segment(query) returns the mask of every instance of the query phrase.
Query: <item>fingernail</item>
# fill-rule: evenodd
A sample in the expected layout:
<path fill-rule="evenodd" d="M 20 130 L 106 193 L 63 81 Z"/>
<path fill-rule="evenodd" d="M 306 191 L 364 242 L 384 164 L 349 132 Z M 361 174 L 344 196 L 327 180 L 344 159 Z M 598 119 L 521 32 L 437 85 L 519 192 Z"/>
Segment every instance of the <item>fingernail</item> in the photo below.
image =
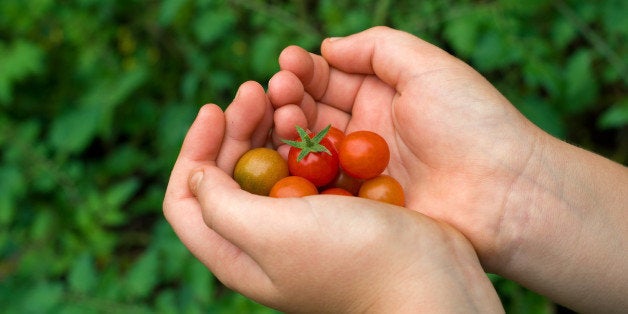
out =
<path fill-rule="evenodd" d="M 328 38 L 329 41 L 332 42 L 343 38 L 345 37 L 332 37 Z"/>
<path fill-rule="evenodd" d="M 189 182 L 189 186 L 192 192 L 196 195 L 196 193 L 202 179 L 203 179 L 204 173 L 202 170 L 198 170 L 193 173 L 190 177 Z"/>

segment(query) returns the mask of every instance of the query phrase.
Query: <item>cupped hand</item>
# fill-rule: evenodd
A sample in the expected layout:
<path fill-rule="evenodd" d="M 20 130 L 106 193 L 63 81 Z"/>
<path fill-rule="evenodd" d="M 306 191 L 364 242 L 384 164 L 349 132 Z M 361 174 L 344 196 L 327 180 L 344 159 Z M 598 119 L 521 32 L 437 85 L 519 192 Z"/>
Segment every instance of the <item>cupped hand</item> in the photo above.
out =
<path fill-rule="evenodd" d="M 391 148 L 391 160 L 387 171 L 403 184 L 406 195 L 407 207 L 451 224 L 471 240 L 487 270 L 493 270 L 506 260 L 510 251 L 509 244 L 518 236 L 522 215 L 518 208 L 525 200 L 518 195 L 518 184 L 542 137 L 542 132 L 520 114 L 488 81 L 466 64 L 438 48 L 410 34 L 382 27 L 377 27 L 348 37 L 327 39 L 321 44 L 322 57 L 294 46 L 286 48 L 279 57 L 281 69 L 269 82 L 268 96 L 275 110 L 273 139 L 276 146 L 279 139 L 293 137 L 295 124 L 318 131 L 329 123 L 348 133 L 357 130 L 371 130 L 383 136 Z"/>
<path fill-rule="evenodd" d="M 230 174 L 238 157 L 249 148 L 264 145 L 270 130 L 273 112 L 267 97 L 259 84 L 248 82 L 243 84 L 233 102 L 224 113 L 215 105 L 204 105 L 188 132 L 173 170 L 164 201 L 164 214 L 181 240 L 225 285 L 263 304 L 288 312 L 356 312 L 392 310 L 399 311 L 448 311 L 501 312 L 500 301 L 483 271 L 470 243 L 456 230 L 416 212 L 403 208 L 354 197 L 323 195 L 290 199 L 277 199 L 254 195 L 240 189 Z"/>

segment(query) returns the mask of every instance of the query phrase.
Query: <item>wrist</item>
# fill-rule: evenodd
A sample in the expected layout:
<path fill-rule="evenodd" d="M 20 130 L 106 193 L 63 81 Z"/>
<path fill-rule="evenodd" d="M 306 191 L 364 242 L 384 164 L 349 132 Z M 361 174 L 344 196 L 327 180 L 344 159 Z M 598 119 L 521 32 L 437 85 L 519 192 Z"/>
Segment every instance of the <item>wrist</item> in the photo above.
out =
<path fill-rule="evenodd" d="M 439 248 L 432 251 L 430 258 L 437 261 L 429 265 L 421 262 L 412 263 L 399 274 L 392 276 L 385 286 L 378 290 L 377 296 L 367 309 L 360 312 L 390 312 L 392 308 L 397 313 L 414 313 L 418 312 L 439 313 L 459 312 L 470 313 L 504 313 L 501 302 L 492 284 L 486 275 L 470 242 L 460 233 L 449 225 L 439 224 L 443 229 L 438 236 L 442 240 Z"/>
<path fill-rule="evenodd" d="M 628 290 L 626 274 L 625 213 L 628 191 L 628 173 L 625 167 L 549 136 L 539 136 L 538 144 L 524 171 L 513 185 L 508 201 L 509 207 L 504 211 L 501 261 L 495 264 L 495 273 L 519 282 L 529 288 L 549 297 L 555 301 L 579 311 L 602 310 L 612 311 L 622 297 L 613 292 Z"/>

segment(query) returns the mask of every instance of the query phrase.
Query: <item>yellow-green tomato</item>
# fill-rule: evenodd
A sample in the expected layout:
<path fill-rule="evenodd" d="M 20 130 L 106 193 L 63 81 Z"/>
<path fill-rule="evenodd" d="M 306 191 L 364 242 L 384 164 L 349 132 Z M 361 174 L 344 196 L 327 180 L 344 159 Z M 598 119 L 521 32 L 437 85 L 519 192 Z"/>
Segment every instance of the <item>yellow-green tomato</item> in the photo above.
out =
<path fill-rule="evenodd" d="M 269 148 L 255 148 L 245 153 L 238 161 L 234 170 L 234 178 L 243 190 L 259 195 L 268 196 L 271 189 L 276 182 L 283 178 L 288 176 L 289 172 L 287 163 L 280 155 L 277 151 Z"/>

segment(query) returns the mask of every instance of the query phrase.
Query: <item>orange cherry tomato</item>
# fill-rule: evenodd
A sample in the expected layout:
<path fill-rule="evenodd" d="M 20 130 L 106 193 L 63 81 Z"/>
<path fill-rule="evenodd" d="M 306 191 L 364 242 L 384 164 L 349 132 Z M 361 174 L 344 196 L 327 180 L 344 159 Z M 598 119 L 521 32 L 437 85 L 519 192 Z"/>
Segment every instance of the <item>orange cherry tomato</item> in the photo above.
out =
<path fill-rule="evenodd" d="M 358 195 L 360 197 L 366 198 L 391 204 L 400 206 L 404 206 L 405 200 L 403 189 L 400 183 L 392 177 L 387 175 L 379 175 L 379 176 L 365 181 L 361 186 Z"/>
<path fill-rule="evenodd" d="M 270 191 L 269 196 L 277 198 L 300 197 L 319 194 L 315 185 L 306 179 L 302 177 L 296 176 L 289 176 L 280 180 L 274 185 Z"/>
<path fill-rule="evenodd" d="M 332 195 L 339 195 L 350 196 L 354 196 L 353 194 L 346 190 L 341 188 L 331 188 L 324 190 L 319 194 Z"/>
<path fill-rule="evenodd" d="M 360 179 L 368 179 L 376 177 L 384 171 L 388 165 L 390 158 L 390 151 L 385 139 L 376 133 L 369 131 L 357 131 L 346 135 L 344 139 L 340 144 L 338 151 L 340 167 L 348 174 L 353 177 Z"/>

